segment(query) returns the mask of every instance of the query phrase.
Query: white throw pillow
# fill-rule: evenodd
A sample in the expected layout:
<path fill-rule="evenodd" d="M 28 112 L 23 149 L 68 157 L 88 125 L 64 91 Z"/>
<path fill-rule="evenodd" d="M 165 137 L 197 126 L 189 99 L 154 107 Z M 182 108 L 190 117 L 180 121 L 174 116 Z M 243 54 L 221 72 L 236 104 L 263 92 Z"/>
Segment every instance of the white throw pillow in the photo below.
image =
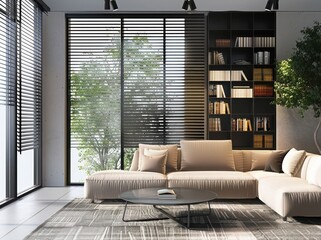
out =
<path fill-rule="evenodd" d="M 321 157 L 313 157 L 315 156 L 311 157 L 309 162 L 307 170 L 307 174 L 306 178 L 308 182 L 308 183 L 316 185 L 321 187 Z"/>
<path fill-rule="evenodd" d="M 306 154 L 307 153 L 303 150 L 297 150 L 294 148 L 292 148 L 285 156 L 282 163 L 282 171 L 288 175 L 293 176 L 295 176 L 298 172 L 302 164 Z"/>

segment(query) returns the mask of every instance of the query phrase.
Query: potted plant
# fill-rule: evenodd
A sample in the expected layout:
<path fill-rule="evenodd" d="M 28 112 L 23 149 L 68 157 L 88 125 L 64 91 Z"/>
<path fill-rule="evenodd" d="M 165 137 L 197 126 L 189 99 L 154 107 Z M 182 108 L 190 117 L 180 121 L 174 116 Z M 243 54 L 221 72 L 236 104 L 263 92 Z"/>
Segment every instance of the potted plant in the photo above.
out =
<path fill-rule="evenodd" d="M 314 117 L 319 118 L 319 121 L 314 132 L 314 141 L 319 153 L 321 153 L 321 149 L 317 140 L 317 134 L 321 124 L 321 119 L 320 115 L 321 111 L 321 26 L 319 22 L 315 22 L 313 26 L 304 28 L 301 32 L 302 34 L 302 38 L 296 41 L 296 46 L 292 55 L 289 59 L 279 62 L 277 66 L 277 79 L 275 83 L 276 100 L 276 104 L 289 108 L 298 108 L 302 118 L 304 112 L 309 109 L 314 110 Z"/>

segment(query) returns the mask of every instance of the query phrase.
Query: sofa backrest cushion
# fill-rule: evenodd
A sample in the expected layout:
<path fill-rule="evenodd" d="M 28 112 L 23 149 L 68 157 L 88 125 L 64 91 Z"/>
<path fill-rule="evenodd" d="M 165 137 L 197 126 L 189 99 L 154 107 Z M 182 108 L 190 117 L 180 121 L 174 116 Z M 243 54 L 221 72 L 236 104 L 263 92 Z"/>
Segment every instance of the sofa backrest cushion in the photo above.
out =
<path fill-rule="evenodd" d="M 144 151 L 145 148 L 150 149 L 158 150 L 167 149 L 168 151 L 166 166 L 166 172 L 172 172 L 177 170 L 177 159 L 178 155 L 177 150 L 177 145 L 173 144 L 174 145 L 153 145 L 143 144 L 139 144 L 139 155 L 138 166 L 138 170 L 141 170 L 141 164 L 143 159 Z"/>
<path fill-rule="evenodd" d="M 319 155 L 315 156 L 307 156 L 306 162 L 308 163 L 306 166 L 306 174 L 305 176 L 308 183 L 316 185 L 320 187 L 321 187 L 321 156 Z"/>
<path fill-rule="evenodd" d="M 208 170 L 206 171 L 216 170 L 235 171 L 235 167 L 232 149 L 232 144 L 231 140 L 181 140 L 180 144 L 181 148 L 181 171 Z"/>

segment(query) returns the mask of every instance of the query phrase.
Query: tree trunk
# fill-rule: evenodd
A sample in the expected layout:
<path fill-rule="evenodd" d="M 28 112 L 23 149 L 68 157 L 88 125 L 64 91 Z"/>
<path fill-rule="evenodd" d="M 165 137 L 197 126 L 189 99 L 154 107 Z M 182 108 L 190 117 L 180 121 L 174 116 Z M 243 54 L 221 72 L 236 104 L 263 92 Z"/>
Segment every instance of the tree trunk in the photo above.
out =
<path fill-rule="evenodd" d="M 319 129 L 321 125 L 321 115 L 319 118 L 319 122 L 314 132 L 314 142 L 318 150 L 319 154 L 321 154 L 321 149 L 318 142 L 317 135 Z"/>

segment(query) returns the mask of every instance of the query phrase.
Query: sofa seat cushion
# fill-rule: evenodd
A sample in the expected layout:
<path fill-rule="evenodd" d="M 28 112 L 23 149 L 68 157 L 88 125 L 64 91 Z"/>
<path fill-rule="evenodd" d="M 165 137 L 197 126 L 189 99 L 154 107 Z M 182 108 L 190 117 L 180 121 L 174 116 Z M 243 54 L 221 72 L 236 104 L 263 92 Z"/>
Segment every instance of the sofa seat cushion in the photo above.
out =
<path fill-rule="evenodd" d="M 96 199 L 113 199 L 118 198 L 119 194 L 125 191 L 133 189 L 146 188 L 163 188 L 167 186 L 167 180 L 166 176 L 160 173 L 152 172 L 131 171 L 121 170 L 106 170 L 97 172 L 87 177 L 84 184 L 85 190 L 85 198 Z"/>
<path fill-rule="evenodd" d="M 254 171 L 249 171 L 248 173 L 256 179 L 259 180 L 262 178 L 269 177 L 288 177 L 288 175 L 283 173 L 270 172 L 262 170 L 258 170 Z"/>
<path fill-rule="evenodd" d="M 168 179 L 168 187 L 182 187 L 211 190 L 218 194 L 218 198 L 223 199 L 227 199 L 234 198 L 238 199 L 251 198 L 256 198 L 257 194 L 256 179 L 247 173 L 235 171 L 181 171 L 177 172 L 172 172 L 167 175 Z"/>
<path fill-rule="evenodd" d="M 321 214 L 320 201 L 321 203 L 321 188 L 317 186 L 310 184 L 305 180 L 300 178 L 287 176 L 289 177 L 267 177 L 259 179 L 258 189 L 258 193 L 259 199 L 283 217 L 292 216 L 320 216 Z"/>

